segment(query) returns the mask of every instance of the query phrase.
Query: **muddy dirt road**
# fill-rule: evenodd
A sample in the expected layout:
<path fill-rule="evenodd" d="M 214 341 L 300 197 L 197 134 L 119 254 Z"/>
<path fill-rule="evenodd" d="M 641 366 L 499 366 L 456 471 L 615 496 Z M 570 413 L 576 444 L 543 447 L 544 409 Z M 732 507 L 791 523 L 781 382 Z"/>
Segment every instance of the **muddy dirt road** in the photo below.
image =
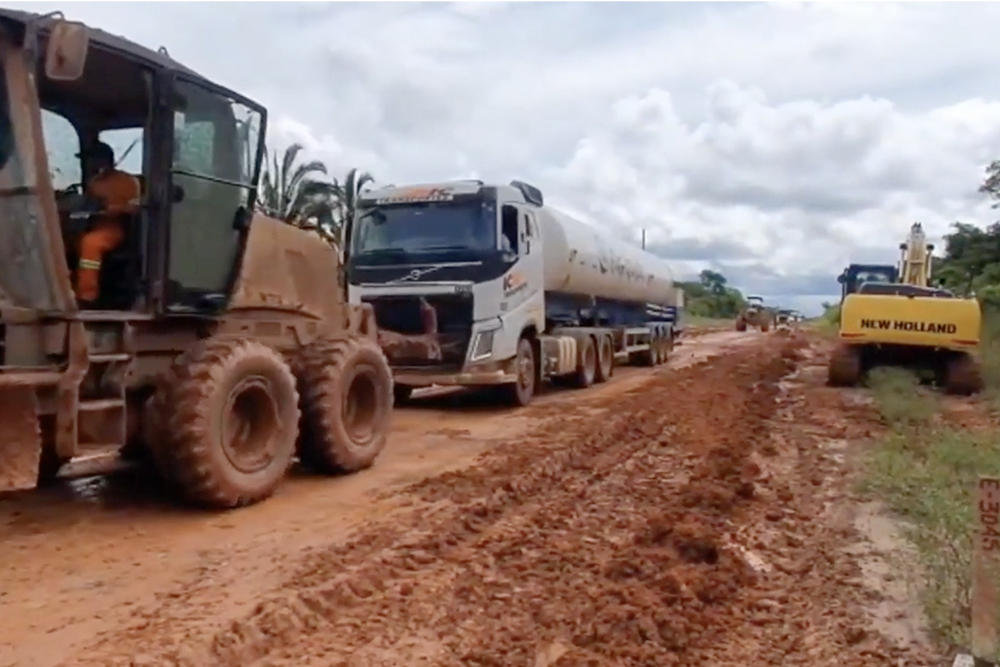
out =
<path fill-rule="evenodd" d="M 295 477 L 277 496 L 262 505 L 222 514 L 208 514 L 175 508 L 151 479 L 139 471 L 87 476 L 43 491 L 0 497 L 0 611 L 0 666 L 46 667 L 80 661 L 89 664 L 128 664 L 135 651 L 155 656 L 189 638 L 192 650 L 234 621 L 251 616 L 257 604 L 339 545 L 409 525 L 444 504 L 461 513 L 460 497 L 448 501 L 449 491 L 437 491 L 441 499 L 429 503 L 400 489 L 471 465 L 487 450 L 526 446 L 543 456 L 549 446 L 570 441 L 553 434 L 599 429 L 628 392 L 667 382 L 671 375 L 704 359 L 760 345 L 761 336 L 722 332 L 701 336 L 678 348 L 670 365 L 656 370 L 620 368 L 611 382 L 582 392 L 556 391 L 540 397 L 529 409 L 513 412 L 490 406 L 474 394 L 453 393 L 416 400 L 414 406 L 397 411 L 394 434 L 376 468 L 359 475 L 336 479 L 308 476 Z M 417 540 L 424 528 L 409 536 Z"/>

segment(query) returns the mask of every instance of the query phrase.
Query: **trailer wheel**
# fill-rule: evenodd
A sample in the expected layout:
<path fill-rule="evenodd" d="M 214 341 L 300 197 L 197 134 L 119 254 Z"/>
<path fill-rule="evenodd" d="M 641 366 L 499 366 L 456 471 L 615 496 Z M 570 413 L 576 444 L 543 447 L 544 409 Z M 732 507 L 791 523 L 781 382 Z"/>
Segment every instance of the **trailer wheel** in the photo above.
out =
<path fill-rule="evenodd" d="M 321 339 L 310 346 L 301 359 L 298 375 L 303 420 L 298 451 L 303 464 L 322 473 L 354 472 L 370 467 L 384 448 L 388 437 L 395 390 L 389 365 L 382 351 L 374 341 L 354 336 L 342 335 Z"/>
<path fill-rule="evenodd" d="M 673 344 L 673 335 L 671 331 L 669 334 L 662 337 L 660 343 L 660 364 L 665 364 L 669 361 L 670 353 L 672 352 Z"/>
<path fill-rule="evenodd" d="M 164 384 L 164 393 L 154 404 L 166 412 L 156 417 L 164 425 L 155 444 L 155 459 L 162 467 L 161 471 L 189 501 L 203 506 L 225 508 L 251 504 L 270 496 L 278 487 L 293 459 L 300 415 L 294 376 L 281 355 L 261 342 L 221 336 L 204 341 L 175 361 Z"/>
<path fill-rule="evenodd" d="M 511 405 L 523 407 L 530 403 L 534 395 L 536 374 L 536 362 L 534 349 L 531 339 L 527 337 L 523 337 L 519 340 L 515 362 L 518 378 L 517 382 L 501 386 L 505 401 Z"/>
<path fill-rule="evenodd" d="M 586 336 L 578 340 L 579 347 L 577 368 L 575 376 L 575 383 L 578 388 L 585 388 L 589 387 L 594 383 L 597 366 L 597 351 L 593 340 L 590 336 Z"/>
<path fill-rule="evenodd" d="M 599 336 L 598 353 L 598 362 L 595 373 L 594 380 L 597 383 L 605 382 L 612 377 L 614 364 L 614 354 L 611 336 Z"/>
<path fill-rule="evenodd" d="M 646 367 L 655 367 L 658 362 L 658 341 L 659 337 L 655 333 L 651 333 L 648 343 L 648 348 L 637 353 L 639 365 Z"/>

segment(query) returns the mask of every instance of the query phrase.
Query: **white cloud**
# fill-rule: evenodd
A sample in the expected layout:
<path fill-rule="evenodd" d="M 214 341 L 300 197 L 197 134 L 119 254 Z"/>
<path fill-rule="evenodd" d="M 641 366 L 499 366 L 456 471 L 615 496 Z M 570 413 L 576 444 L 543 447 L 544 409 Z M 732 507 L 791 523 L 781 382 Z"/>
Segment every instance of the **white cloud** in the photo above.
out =
<path fill-rule="evenodd" d="M 1000 6 L 988 3 L 720 3 L 405 3 L 397 4 L 245 3 L 235 16 L 226 5 L 207 3 L 99 4 L 19 3 L 33 12 L 56 9 L 155 48 L 164 43 L 175 58 L 270 107 L 272 138 L 278 143 L 298 140 L 337 172 L 357 165 L 392 183 L 475 176 L 496 180 L 525 179 L 541 186 L 550 202 L 638 234 L 646 226 L 649 245 L 675 257 L 679 269 L 722 268 L 739 287 L 802 306 L 836 292 L 835 275 L 852 258 L 895 260 L 895 247 L 913 220 L 920 218 L 933 236 L 943 234 L 952 220 L 988 222 L 993 214 L 975 191 L 986 162 L 1000 156 L 1000 99 L 992 90 L 1000 47 L 992 34 Z"/>

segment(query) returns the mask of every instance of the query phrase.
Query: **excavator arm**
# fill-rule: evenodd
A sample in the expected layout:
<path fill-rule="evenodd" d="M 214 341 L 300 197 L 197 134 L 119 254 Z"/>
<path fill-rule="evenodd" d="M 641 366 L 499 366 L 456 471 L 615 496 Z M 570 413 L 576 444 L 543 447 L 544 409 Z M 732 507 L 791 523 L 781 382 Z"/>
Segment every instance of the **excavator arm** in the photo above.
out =
<path fill-rule="evenodd" d="M 931 255 L 934 248 L 933 244 L 928 244 L 921 223 L 917 222 L 913 224 L 906 242 L 900 244 L 901 255 L 899 269 L 899 280 L 905 284 L 920 287 L 926 287 L 930 286 L 932 260 Z"/>

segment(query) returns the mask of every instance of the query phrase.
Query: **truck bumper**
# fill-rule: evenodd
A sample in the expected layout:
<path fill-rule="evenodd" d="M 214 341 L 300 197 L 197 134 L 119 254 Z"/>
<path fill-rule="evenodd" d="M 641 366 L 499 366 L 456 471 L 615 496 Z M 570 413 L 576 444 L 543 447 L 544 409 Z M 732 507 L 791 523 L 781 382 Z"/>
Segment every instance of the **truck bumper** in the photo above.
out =
<path fill-rule="evenodd" d="M 394 383 L 414 387 L 425 387 L 433 385 L 444 386 L 490 386 L 517 383 L 517 375 L 505 367 L 513 364 L 502 364 L 490 363 L 470 367 L 462 371 L 450 372 L 440 372 L 433 369 L 423 370 L 409 369 L 402 369 L 394 370 Z"/>

